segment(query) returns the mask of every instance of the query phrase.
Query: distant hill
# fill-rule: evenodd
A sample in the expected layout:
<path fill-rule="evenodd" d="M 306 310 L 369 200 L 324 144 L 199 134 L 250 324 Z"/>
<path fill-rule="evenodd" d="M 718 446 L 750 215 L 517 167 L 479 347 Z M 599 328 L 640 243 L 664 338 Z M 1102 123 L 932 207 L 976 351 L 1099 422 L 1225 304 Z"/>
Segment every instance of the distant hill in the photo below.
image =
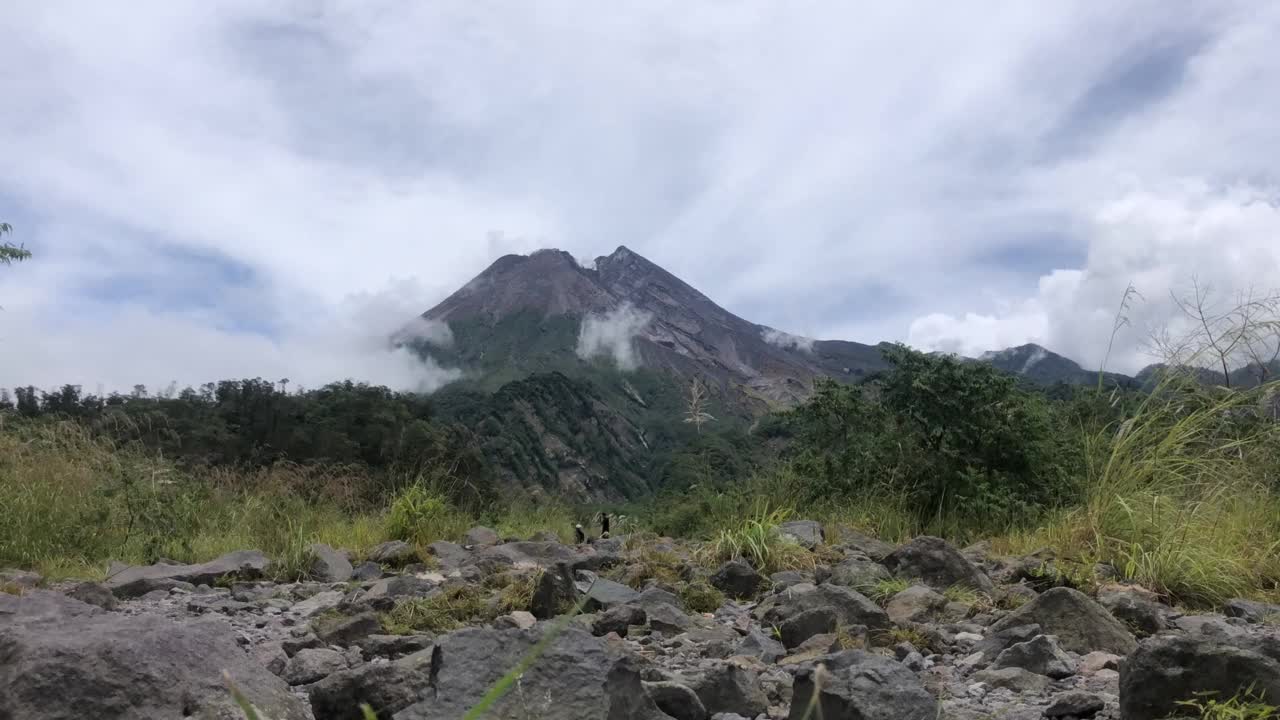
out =
<path fill-rule="evenodd" d="M 1038 385 L 1052 385 L 1060 383 L 1071 385 L 1089 385 L 1098 383 L 1098 371 L 1084 369 L 1076 362 L 1036 344 L 1025 344 L 1020 346 L 982 354 L 978 359 L 1006 372 L 1022 377 Z M 1123 374 L 1107 372 L 1102 374 L 1104 385 L 1127 387 L 1138 385 L 1135 379 Z"/>

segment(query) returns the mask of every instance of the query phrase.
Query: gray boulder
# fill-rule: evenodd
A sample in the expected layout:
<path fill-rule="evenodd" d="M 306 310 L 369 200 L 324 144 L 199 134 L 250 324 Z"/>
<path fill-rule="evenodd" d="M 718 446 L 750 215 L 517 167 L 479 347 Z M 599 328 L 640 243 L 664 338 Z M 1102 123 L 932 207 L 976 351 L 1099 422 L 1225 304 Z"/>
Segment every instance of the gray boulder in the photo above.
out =
<path fill-rule="evenodd" d="M 392 540 L 378 545 L 369 553 L 368 560 L 384 565 L 398 568 L 411 563 L 418 562 L 420 558 L 416 549 L 408 543 L 400 540 Z"/>
<path fill-rule="evenodd" d="M 340 552 L 325 544 L 316 543 L 309 546 L 307 550 L 309 557 L 307 572 L 311 579 L 320 582 L 330 583 L 345 582 L 352 578 L 353 567 L 345 553 Z"/>
<path fill-rule="evenodd" d="M 898 548 L 884 560 L 884 565 L 897 576 L 903 578 L 917 579 L 934 588 L 945 589 L 954 585 L 958 585 L 989 593 L 995 589 L 992 581 L 954 547 L 943 539 L 929 536 L 921 536 Z"/>
<path fill-rule="evenodd" d="M 697 695 L 691 688 L 674 681 L 643 682 L 644 688 L 660 710 L 675 720 L 707 720 L 708 712 Z"/>
<path fill-rule="evenodd" d="M 729 597 L 737 599 L 747 599 L 753 597 L 764 584 L 764 577 L 749 564 L 742 559 L 735 559 L 724 563 L 709 579 L 710 584 L 723 592 Z"/>
<path fill-rule="evenodd" d="M 1043 694 L 1052 683 L 1051 679 L 1044 675 L 1034 673 L 1018 667 L 1005 667 L 998 669 L 991 668 L 977 672 L 971 678 L 976 682 L 982 682 L 993 688 L 1001 688 L 1020 693 L 1035 694 Z"/>
<path fill-rule="evenodd" d="M 1153 594 L 1135 587 L 1119 586 L 1109 586 L 1098 590 L 1098 602 L 1136 634 L 1143 637 L 1153 635 L 1167 628 L 1172 609 L 1155 601 Z"/>
<path fill-rule="evenodd" d="M 361 650 L 363 659 L 369 661 L 378 658 L 388 658 L 392 659 L 413 654 L 432 647 L 433 643 L 432 636 L 423 634 L 411 635 L 382 635 L 374 634 L 361 639 L 358 645 Z"/>
<path fill-rule="evenodd" d="M 830 568 L 830 575 L 826 581 L 837 585 L 841 585 L 865 593 L 876 586 L 879 582 L 891 579 L 892 575 L 884 566 L 877 562 L 859 557 L 851 557 Z"/>
<path fill-rule="evenodd" d="M 107 610 L 112 610 L 116 609 L 118 602 L 112 591 L 100 583 L 90 582 L 83 582 L 78 584 L 68 592 L 68 596 L 85 603 Z"/>
<path fill-rule="evenodd" d="M 146 566 L 125 566 L 110 575 L 104 584 L 118 598 L 138 597 L 156 589 L 170 589 L 178 583 L 211 584 L 222 578 L 247 580 L 259 578 L 269 565 L 269 559 L 256 549 L 229 553 L 209 562 L 191 565 L 171 564 L 158 564 Z"/>
<path fill-rule="evenodd" d="M 553 568 L 561 563 L 567 565 L 571 571 L 587 570 L 595 572 L 621 561 L 621 554 L 606 547 L 599 548 L 589 545 L 569 546 L 556 542 L 541 542 L 519 541 L 489 547 L 477 548 L 472 562 L 483 570 L 493 572 L 513 569 Z"/>
<path fill-rule="evenodd" d="M 861 554 L 874 561 L 881 562 L 895 551 L 896 547 L 891 544 L 844 526 L 837 526 L 835 533 L 838 540 L 838 547 Z"/>
<path fill-rule="evenodd" d="M 808 717 L 835 718 L 855 718 L 859 720 L 935 720 L 939 715 L 938 703 L 922 686 L 914 673 L 894 660 L 858 650 L 850 650 L 822 658 L 815 666 L 803 667 L 796 673 L 789 719 L 797 720 Z M 810 714 L 810 704 L 815 707 Z"/>
<path fill-rule="evenodd" d="M 1251 623 L 1261 623 L 1269 620 L 1280 624 L 1280 605 L 1237 598 L 1230 600 L 1224 605 L 1223 614 L 1228 617 L 1241 618 Z"/>
<path fill-rule="evenodd" d="M 784 538 L 797 543 L 807 549 L 812 550 L 824 541 L 824 534 L 821 524 L 815 521 L 807 520 L 799 520 L 781 523 L 778 527 L 779 534 Z"/>
<path fill-rule="evenodd" d="M 682 610 L 675 606 L 664 604 L 655 604 L 646 610 L 647 618 L 649 626 L 653 631 L 662 633 L 666 635 L 676 635 L 689 629 L 693 624 L 693 620 Z"/>
<path fill-rule="evenodd" d="M 291 685 L 302 685 L 315 682 L 333 673 L 347 668 L 348 664 L 344 656 L 339 652 L 325 648 L 307 648 L 299 651 L 289 660 L 284 670 L 283 677 Z"/>
<path fill-rule="evenodd" d="M 530 610 L 537 619 L 548 619 L 571 611 L 577 602 L 579 593 L 574 577 L 567 564 L 563 563 L 554 568 L 543 572 L 539 578 L 532 597 Z"/>
<path fill-rule="evenodd" d="M 1105 700 L 1097 694 L 1083 691 L 1072 691 L 1056 695 L 1042 714 L 1047 718 L 1091 718 L 1105 708 L 1106 704 Z"/>
<path fill-rule="evenodd" d="M 1168 717 L 1178 710 L 1177 701 L 1191 699 L 1196 693 L 1211 692 L 1224 699 L 1230 698 L 1249 686 L 1273 702 L 1280 697 L 1280 648 L 1239 641 L 1234 643 L 1220 642 L 1203 637 L 1160 635 L 1143 641 L 1120 667 L 1120 710 L 1124 720 L 1157 720 Z"/>
<path fill-rule="evenodd" d="M 336 618 L 322 617 L 312 622 L 311 627 L 316 636 L 325 644 L 346 647 L 353 644 L 357 645 L 369 636 L 382 633 L 382 627 L 377 615 L 367 611 L 354 616 Z"/>
<path fill-rule="evenodd" d="M 1010 667 L 1019 668 L 1054 679 L 1062 679 L 1074 675 L 1076 671 L 1076 662 L 1060 648 L 1055 638 L 1044 635 L 1039 635 L 1028 641 L 1012 645 L 997 656 L 991 668 L 997 670 Z"/>
<path fill-rule="evenodd" d="M 779 631 L 783 645 L 789 649 L 797 647 L 810 638 L 816 635 L 834 633 L 840 621 L 833 607 L 819 607 L 802 612 L 788 619 L 780 626 Z"/>
<path fill-rule="evenodd" d="M 1029 603 L 1014 611 L 991 626 L 991 631 L 996 632 L 1020 625 L 1038 624 L 1043 634 L 1055 635 L 1063 648 L 1081 655 L 1100 650 L 1124 656 L 1136 649 L 1136 640 L 1126 627 L 1103 607 L 1078 591 L 1061 587 L 1048 590 Z"/>
<path fill-rule="evenodd" d="M 770 598 L 770 604 L 763 610 L 762 617 L 765 622 L 772 625 L 780 625 L 787 620 L 808 610 L 829 607 L 835 611 L 839 623 L 847 627 L 862 625 L 871 630 L 887 630 L 893 625 L 884 610 L 864 596 L 846 587 L 824 583 L 818 586 L 804 584 L 796 586 Z"/>
<path fill-rule="evenodd" d="M 376 580 L 382 577 L 384 573 L 382 568 L 378 563 L 371 561 L 365 561 L 353 567 L 351 579 L 363 582 Z"/>
<path fill-rule="evenodd" d="M 611 632 L 615 633 L 622 637 L 626 637 L 629 626 L 644 625 L 647 621 L 647 615 L 644 609 L 631 605 L 620 605 L 610 609 L 595 619 L 592 625 L 592 633 L 597 636 L 604 636 Z"/>
<path fill-rule="evenodd" d="M 572 625 L 550 638 L 545 633 L 554 632 L 548 623 L 528 630 L 501 630 L 486 628 L 467 628 L 438 638 L 432 665 L 433 695 L 394 714 L 395 720 L 454 720 L 463 716 L 495 683 L 516 666 L 542 640 L 548 640 L 537 657 L 524 671 L 520 680 L 520 692 L 508 692 L 491 707 L 484 717 L 494 720 L 524 720 L 530 717 L 553 717 L 559 720 L 665 720 L 665 716 L 645 692 L 637 668 L 621 650 Z"/>
<path fill-rule="evenodd" d="M 460 545 L 446 541 L 437 541 L 430 544 L 426 547 L 427 553 L 437 562 L 441 570 L 447 572 L 459 569 L 473 560 L 472 554 Z"/>
<path fill-rule="evenodd" d="M 757 658 L 767 664 L 775 663 L 787 655 L 786 649 L 781 642 L 774 638 L 764 634 L 758 627 L 753 626 L 739 642 L 733 654 L 748 657 Z"/>
<path fill-rule="evenodd" d="M 394 662 L 371 663 L 334 673 L 307 688 L 315 720 L 363 720 L 360 704 L 368 704 L 378 718 L 388 718 L 411 705 L 424 699 L 430 691 L 431 651 L 419 652 Z"/>
<path fill-rule="evenodd" d="M 181 717 L 223 720 L 243 718 L 223 681 L 224 670 L 235 688 L 273 720 L 303 720 L 310 716 L 302 700 L 292 695 L 284 681 L 265 670 L 234 642 L 235 631 L 223 621 L 206 620 L 178 623 L 160 616 L 110 613 L 56 593 L 37 592 L 18 598 L 0 594 L 0 718 L 169 720 Z"/>
<path fill-rule="evenodd" d="M 990 664 L 1001 652 L 1015 644 L 1026 642 L 1043 633 L 1041 627 L 1035 623 L 1028 625 L 1016 625 L 1002 628 L 984 637 L 974 648 L 975 653 L 980 653 L 983 658 L 982 664 Z"/>
<path fill-rule="evenodd" d="M 733 712 L 749 717 L 754 717 L 768 710 L 768 700 L 761 687 L 758 673 L 745 662 L 732 659 L 721 661 L 711 661 L 710 667 L 701 675 L 685 678 L 688 685 L 695 693 L 708 713 Z"/>
<path fill-rule="evenodd" d="M 464 534 L 462 545 L 466 546 L 483 547 L 493 546 L 500 544 L 502 540 L 498 533 L 494 530 L 486 527 L 473 527 Z"/>
<path fill-rule="evenodd" d="M 10 568 L 5 569 L 0 569 L 0 587 L 16 588 L 21 591 L 33 590 L 40 586 L 43 581 L 42 576 L 34 572 Z"/>
<path fill-rule="evenodd" d="M 575 583 L 575 587 L 580 597 L 585 598 L 584 607 L 585 612 L 596 612 L 636 601 L 640 594 L 630 587 L 605 578 L 597 577 L 593 573 L 578 573 L 578 578 Z"/>
<path fill-rule="evenodd" d="M 945 609 L 948 603 L 946 597 L 923 585 L 914 585 L 894 595 L 884 609 L 893 622 L 900 625 L 924 622 Z"/>

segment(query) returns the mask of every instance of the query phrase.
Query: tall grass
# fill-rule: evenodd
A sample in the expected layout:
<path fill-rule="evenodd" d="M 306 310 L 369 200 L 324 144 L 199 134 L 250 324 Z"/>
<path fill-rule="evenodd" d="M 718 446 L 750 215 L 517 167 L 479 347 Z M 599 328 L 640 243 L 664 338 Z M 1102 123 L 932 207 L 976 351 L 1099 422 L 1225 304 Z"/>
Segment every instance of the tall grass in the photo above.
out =
<path fill-rule="evenodd" d="M 1082 431 L 1088 459 L 1085 494 L 1079 507 L 1062 512 L 1035 531 L 1012 535 L 996 545 L 1001 549 L 1018 552 L 1048 545 L 1079 565 L 1109 563 L 1123 576 L 1183 605 L 1213 607 L 1232 597 L 1258 593 L 1280 582 L 1280 499 L 1258 474 L 1276 441 L 1276 430 L 1268 423 L 1249 422 L 1258 393 L 1191 387 L 1170 376 L 1148 395 L 1133 414 L 1119 423 Z"/>

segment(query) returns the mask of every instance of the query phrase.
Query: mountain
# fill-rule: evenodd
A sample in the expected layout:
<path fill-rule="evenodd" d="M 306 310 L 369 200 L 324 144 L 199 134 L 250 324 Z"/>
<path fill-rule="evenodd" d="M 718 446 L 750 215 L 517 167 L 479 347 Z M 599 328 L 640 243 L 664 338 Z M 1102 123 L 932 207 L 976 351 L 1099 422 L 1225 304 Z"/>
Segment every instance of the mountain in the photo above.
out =
<path fill-rule="evenodd" d="M 850 342 L 810 340 L 749 322 L 725 310 L 696 289 L 628 248 L 620 246 L 614 253 L 596 259 L 592 268 L 584 267 L 562 250 L 541 250 L 526 256 L 510 255 L 500 258 L 467 285 L 421 316 L 429 323 L 447 323 L 452 333 L 452 345 L 435 344 L 423 349 L 442 362 L 450 362 L 507 380 L 542 371 L 555 370 L 576 373 L 604 358 L 625 369 L 644 368 L 685 382 L 695 376 L 708 383 L 732 405 L 751 415 L 795 404 L 808 396 L 815 378 L 829 376 L 856 378 L 886 367 L 877 347 Z"/>
<path fill-rule="evenodd" d="M 811 394 L 816 379 L 827 377 L 856 382 L 888 368 L 880 345 L 803 338 L 748 321 L 724 309 L 697 289 L 624 246 L 586 266 L 559 249 L 501 257 L 459 290 L 423 314 L 409 345 L 442 365 L 462 369 L 465 378 L 438 392 L 432 401 L 442 418 L 471 429 L 474 443 L 504 480 L 533 494 L 547 493 L 581 500 L 610 501 L 645 495 L 667 482 L 697 482 L 724 467 L 727 477 L 739 477 L 769 448 L 748 433 L 769 412 L 796 406 Z M 1096 383 L 1096 374 L 1039 346 L 1029 345 L 986 355 L 983 360 L 1039 385 Z M 687 423 L 690 386 L 695 377 L 705 386 L 704 411 L 714 418 L 706 430 Z"/>
<path fill-rule="evenodd" d="M 1008 373 L 1020 376 L 1037 385 L 1052 385 L 1061 383 L 1071 385 L 1086 385 L 1098 383 L 1098 371 L 1085 369 L 1076 362 L 1036 344 L 1025 344 L 1020 346 L 982 354 L 978 359 Z M 1119 373 L 1103 372 L 1103 381 L 1109 386 L 1129 387 L 1136 384 L 1134 379 Z"/>

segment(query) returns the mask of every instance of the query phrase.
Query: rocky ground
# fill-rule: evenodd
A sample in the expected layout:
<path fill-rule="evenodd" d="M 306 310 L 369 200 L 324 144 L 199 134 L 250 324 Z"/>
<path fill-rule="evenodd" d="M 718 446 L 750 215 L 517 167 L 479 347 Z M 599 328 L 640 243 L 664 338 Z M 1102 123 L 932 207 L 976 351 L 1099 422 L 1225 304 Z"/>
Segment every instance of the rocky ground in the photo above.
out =
<path fill-rule="evenodd" d="M 1102 581 L 1088 594 L 1060 585 L 1050 557 L 994 558 L 981 546 L 961 550 L 926 536 L 896 548 L 852 532 L 798 521 L 784 526 L 790 539 L 812 551 L 812 568 L 763 576 L 744 561 L 732 561 L 710 573 L 694 561 L 696 547 L 662 538 L 607 539 L 571 547 L 547 538 L 507 542 L 482 527 L 469 532 L 465 545 L 434 543 L 423 554 L 403 543 L 386 543 L 354 566 L 344 552 L 313 546 L 310 581 L 289 583 L 266 582 L 270 560 L 255 551 L 237 552 L 203 565 L 115 566 L 106 582 L 45 584 L 28 572 L 0 571 L 0 687 L 0 718 L 244 718 L 227 687 L 231 686 L 270 720 L 359 718 L 366 703 L 383 719 L 460 719 L 514 668 L 517 679 L 483 717 L 529 720 L 663 720 L 799 718 L 886 720 L 1082 718 L 1152 720 L 1178 714 L 1177 701 L 1204 690 L 1231 696 L 1245 686 L 1280 699 L 1280 607 L 1243 600 L 1228 602 L 1220 614 L 1184 614 L 1135 587 Z"/>

